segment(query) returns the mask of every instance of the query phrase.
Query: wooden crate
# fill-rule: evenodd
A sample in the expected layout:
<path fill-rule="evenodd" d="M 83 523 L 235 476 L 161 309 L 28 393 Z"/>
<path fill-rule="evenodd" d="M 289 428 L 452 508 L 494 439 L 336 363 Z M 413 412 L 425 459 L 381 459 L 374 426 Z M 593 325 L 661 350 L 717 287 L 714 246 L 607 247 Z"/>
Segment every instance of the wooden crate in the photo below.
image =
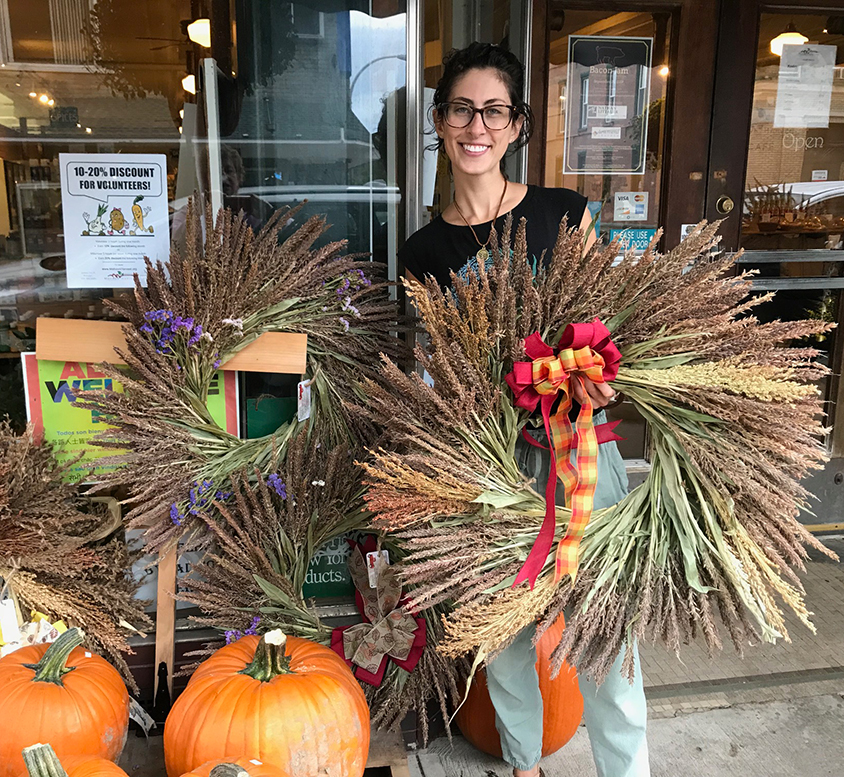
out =
<path fill-rule="evenodd" d="M 377 769 L 389 768 L 391 777 L 410 777 L 408 762 L 408 756 L 404 741 L 400 733 L 379 731 L 373 730 L 370 745 L 369 755 L 364 776 L 367 777 Z"/>

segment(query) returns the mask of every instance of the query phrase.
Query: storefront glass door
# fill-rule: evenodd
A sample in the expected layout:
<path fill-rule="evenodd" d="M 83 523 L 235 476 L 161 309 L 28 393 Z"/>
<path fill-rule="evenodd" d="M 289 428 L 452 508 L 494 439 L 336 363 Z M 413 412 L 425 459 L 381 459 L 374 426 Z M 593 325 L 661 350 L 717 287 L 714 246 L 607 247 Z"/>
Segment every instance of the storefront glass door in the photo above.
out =
<path fill-rule="evenodd" d="M 20 352 L 35 349 L 35 321 L 39 316 L 90 318 L 108 317 L 103 301 L 132 286 L 132 275 L 115 251 L 114 269 L 78 280 L 87 272 L 85 242 L 90 235 L 111 234 L 135 245 L 142 233 L 152 258 L 167 259 L 167 234 L 178 234 L 179 198 L 202 186 L 201 163 L 205 132 L 198 104 L 202 94 L 196 68 L 209 49 L 195 40 L 196 27 L 189 29 L 197 9 L 189 0 L 134 2 L 130 0 L 43 2 L 4 0 L 0 3 L 0 377 L 0 417 L 9 414 L 16 427 L 25 424 Z M 81 202 L 66 231 L 62 203 L 62 182 L 69 172 L 61 168 L 59 154 L 87 155 L 120 154 L 126 159 L 153 161 L 155 189 L 108 190 L 78 189 L 73 196 Z M 90 165 L 79 165 L 81 185 L 114 184 L 108 166 L 102 175 L 100 157 L 86 157 Z M 133 219 L 133 205 L 141 217 L 138 223 Z"/>
<path fill-rule="evenodd" d="M 827 14 L 760 13 L 743 198 L 732 217 L 740 220 L 739 245 L 744 253 L 737 259 L 741 268 L 758 272 L 753 287 L 760 291 L 777 291 L 774 299 L 756 310 L 762 320 L 814 318 L 834 323 L 841 322 L 841 298 L 844 287 L 844 101 L 844 24 L 841 17 Z M 818 348 L 832 373 L 817 386 L 826 403 L 826 419 L 832 430 L 827 442 L 834 459 L 824 472 L 813 478 L 811 487 L 820 498 L 816 517 L 806 517 L 807 524 L 819 525 L 840 523 L 844 498 L 836 480 L 844 448 L 844 417 L 841 412 L 841 335 L 837 329 L 827 335 L 800 342 Z M 730 204 L 723 195 L 721 209 L 730 218 Z"/>
<path fill-rule="evenodd" d="M 670 66 L 668 57 L 672 27 L 670 13 L 647 13 L 568 10 L 550 19 L 547 64 L 547 102 L 545 115 L 544 186 L 572 188 L 587 197 L 598 234 L 607 242 L 618 237 L 633 250 L 644 250 L 662 223 L 664 211 L 662 198 L 668 121 L 667 103 Z M 622 420 L 620 449 L 627 459 L 642 461 L 646 456 L 645 423 L 624 403 L 612 412 Z"/>

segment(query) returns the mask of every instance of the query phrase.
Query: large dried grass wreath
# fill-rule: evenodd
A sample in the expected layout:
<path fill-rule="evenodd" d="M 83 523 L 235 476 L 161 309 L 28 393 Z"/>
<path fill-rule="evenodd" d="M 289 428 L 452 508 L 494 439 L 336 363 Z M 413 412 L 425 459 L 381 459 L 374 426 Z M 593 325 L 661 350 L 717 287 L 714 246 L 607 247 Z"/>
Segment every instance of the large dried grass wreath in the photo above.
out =
<path fill-rule="evenodd" d="M 102 371 L 123 383 L 124 393 L 84 393 L 78 404 L 108 416 L 110 427 L 95 440 L 95 444 L 120 451 L 106 461 L 121 465 L 104 476 L 95 489 L 129 488 L 127 525 L 146 529 L 146 545 L 154 550 L 200 526 L 199 511 L 230 497 L 232 473 L 258 470 L 268 476 L 277 469 L 290 442 L 305 426 L 327 445 L 362 440 L 368 432 L 350 408 L 362 398 L 362 380 L 377 374 L 376 354 L 401 355 L 400 341 L 395 337 L 397 315 L 381 265 L 342 254 L 343 241 L 313 247 L 326 229 L 324 219 L 314 216 L 290 235 L 283 233 L 296 212 L 278 211 L 257 234 L 236 213 L 221 209 L 214 223 L 210 206 L 204 211 L 192 200 L 187 214 L 187 246 L 183 255 L 175 246 L 168 263 L 147 264 L 145 287 L 137 276 L 134 296 L 118 298 L 110 305 L 129 321 L 124 328 L 128 351 L 120 353 L 130 373 L 105 364 Z M 211 380 L 222 363 L 266 332 L 296 332 L 308 334 L 307 373 L 312 389 L 311 417 L 306 421 L 291 420 L 273 433 L 259 439 L 241 440 L 219 426 L 208 411 L 207 400 Z"/>
<path fill-rule="evenodd" d="M 389 428 L 391 449 L 378 451 L 366 467 L 369 489 L 365 497 L 377 525 L 393 533 L 408 553 L 403 571 L 416 611 L 443 604 L 452 607 L 442 648 L 450 655 L 476 654 L 476 664 L 500 650 L 524 627 L 539 619 L 541 633 L 567 608 L 566 630 L 554 655 L 558 668 L 564 659 L 601 678 L 620 651 L 638 639 L 658 639 L 674 650 L 700 633 L 711 652 L 720 648 L 718 615 L 739 651 L 757 639 L 788 639 L 783 606 L 812 628 L 799 577 L 808 545 L 833 555 L 797 521 L 811 498 L 800 481 L 825 460 L 822 406 L 814 381 L 829 372 L 813 347 L 788 347 L 830 328 L 820 321 L 759 323 L 752 310 L 772 295 L 753 295 L 748 274 L 733 275 L 733 257 L 715 254 L 717 225 L 699 225 L 677 248 L 661 255 L 652 246 L 639 257 L 627 252 L 618 262 L 618 244 L 597 245 L 583 255 L 583 232 L 563 228 L 546 265 L 529 261 L 523 222 L 513 236 L 508 223 L 491 266 L 452 277 L 453 290 L 443 292 L 433 279 L 406 284 L 427 329 L 428 343 L 415 351 L 433 383 L 384 363 L 385 380 L 370 385 L 371 415 Z M 598 380 L 615 375 L 613 383 L 649 424 L 651 469 L 645 481 L 614 506 L 589 513 L 582 486 L 593 478 L 595 441 L 583 410 L 574 428 L 567 429 L 566 394 L 581 374 Z M 569 490 L 569 508 L 550 509 L 550 534 L 542 538 L 546 485 L 527 481 L 513 458 L 517 440 L 546 404 L 562 480 Z M 568 466 L 570 450 L 578 448 L 577 470 Z M 632 652 L 627 650 L 626 670 L 633 672 Z"/>

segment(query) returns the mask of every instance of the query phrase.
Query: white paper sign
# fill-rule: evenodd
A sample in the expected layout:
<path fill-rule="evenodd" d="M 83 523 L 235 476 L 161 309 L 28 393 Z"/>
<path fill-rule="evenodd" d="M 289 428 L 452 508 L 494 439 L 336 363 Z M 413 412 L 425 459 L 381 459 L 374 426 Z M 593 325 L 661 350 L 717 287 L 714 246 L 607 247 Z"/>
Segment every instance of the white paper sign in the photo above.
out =
<path fill-rule="evenodd" d="M 592 127 L 591 132 L 591 137 L 594 139 L 621 139 L 621 127 Z"/>
<path fill-rule="evenodd" d="M 828 170 L 824 169 L 819 170 L 811 170 L 811 181 L 824 181 L 828 180 Z"/>
<path fill-rule="evenodd" d="M 383 550 L 366 553 L 366 562 L 369 585 L 370 588 L 377 588 L 378 582 L 383 569 L 389 565 L 389 554 L 387 550 Z"/>
<path fill-rule="evenodd" d="M 783 45 L 778 78 L 776 104 L 773 127 L 778 128 L 827 128 L 829 124 L 830 106 L 837 48 L 833 45 L 810 45 Z"/>
<path fill-rule="evenodd" d="M 614 196 L 614 222 L 639 221 L 646 221 L 648 217 L 648 192 L 616 192 Z"/>
<path fill-rule="evenodd" d="M 691 224 L 682 224 L 680 232 L 680 239 L 681 241 L 687 237 L 692 231 L 697 224 L 689 223 Z"/>
<path fill-rule="evenodd" d="M 144 256 L 154 261 L 166 261 L 169 257 L 169 229 L 166 156 L 161 154 L 59 154 L 68 288 L 128 288 L 134 286 L 133 274 L 138 272 L 145 283 Z"/>

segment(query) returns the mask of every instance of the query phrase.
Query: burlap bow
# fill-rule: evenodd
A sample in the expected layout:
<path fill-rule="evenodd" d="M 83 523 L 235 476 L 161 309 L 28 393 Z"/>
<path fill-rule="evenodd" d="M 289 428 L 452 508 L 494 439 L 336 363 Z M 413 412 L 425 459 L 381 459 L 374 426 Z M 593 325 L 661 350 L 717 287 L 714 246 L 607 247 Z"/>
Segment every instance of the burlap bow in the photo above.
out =
<path fill-rule="evenodd" d="M 395 568 L 387 566 L 381 570 L 376 588 L 370 588 L 363 549 L 354 542 L 348 563 L 352 579 L 357 590 L 356 599 L 358 606 L 367 622 L 335 629 L 332 635 L 331 647 L 347 661 L 359 679 L 378 686 L 383 678 L 388 658 L 408 671 L 412 671 L 421 656 L 425 644 L 426 632 L 424 619 L 411 616 L 400 604 L 402 590 Z"/>

